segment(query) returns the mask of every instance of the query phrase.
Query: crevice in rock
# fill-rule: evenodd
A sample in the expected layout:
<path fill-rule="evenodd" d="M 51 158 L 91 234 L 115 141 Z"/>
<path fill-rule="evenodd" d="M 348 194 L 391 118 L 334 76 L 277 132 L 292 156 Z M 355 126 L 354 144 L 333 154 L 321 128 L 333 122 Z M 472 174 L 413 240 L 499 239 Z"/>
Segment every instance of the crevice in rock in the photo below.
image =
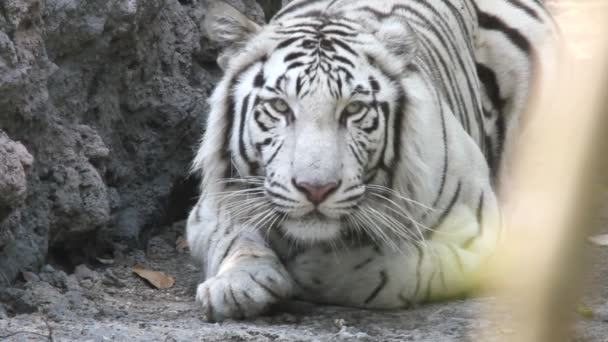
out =
<path fill-rule="evenodd" d="M 75 237 L 73 235 L 70 240 L 53 243 L 49 248 L 47 256 L 47 263 L 65 271 L 72 274 L 77 266 L 83 264 L 94 264 L 97 257 L 105 255 L 111 247 L 102 239 L 98 239 L 95 231 Z"/>
<path fill-rule="evenodd" d="M 168 199 L 168 201 L 164 217 L 162 221 L 162 225 L 168 225 L 178 221 L 186 219 L 190 210 L 195 204 L 199 196 L 199 192 L 200 180 L 198 176 L 194 175 L 190 175 L 181 179 L 174 183 Z"/>

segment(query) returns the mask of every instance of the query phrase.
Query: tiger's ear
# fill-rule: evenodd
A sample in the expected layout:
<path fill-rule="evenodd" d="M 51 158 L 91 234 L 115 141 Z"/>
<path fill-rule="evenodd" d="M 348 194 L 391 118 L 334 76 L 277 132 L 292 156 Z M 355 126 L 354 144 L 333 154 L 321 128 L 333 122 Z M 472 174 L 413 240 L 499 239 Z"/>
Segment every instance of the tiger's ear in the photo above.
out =
<path fill-rule="evenodd" d="M 232 6 L 222 1 L 212 1 L 208 8 L 206 17 L 203 23 L 203 26 L 209 38 L 214 41 L 219 43 L 224 48 L 232 49 L 243 46 L 248 40 L 251 37 L 261 29 L 261 27 L 238 10 Z"/>
<path fill-rule="evenodd" d="M 404 18 L 400 17 L 393 17 L 382 22 L 379 28 L 375 33 L 375 35 L 380 42 L 394 55 L 398 57 L 402 61 L 410 61 L 415 55 L 419 46 L 418 38 L 415 32 Z"/>

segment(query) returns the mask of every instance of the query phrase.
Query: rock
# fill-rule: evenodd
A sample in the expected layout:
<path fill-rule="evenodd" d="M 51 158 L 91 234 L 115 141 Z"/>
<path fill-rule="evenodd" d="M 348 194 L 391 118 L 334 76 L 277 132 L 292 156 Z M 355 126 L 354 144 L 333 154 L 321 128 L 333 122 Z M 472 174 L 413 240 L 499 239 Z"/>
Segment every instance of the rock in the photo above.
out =
<path fill-rule="evenodd" d="M 13 231 L 10 228 L 12 222 L 4 222 L 11 213 L 17 208 L 22 205 L 25 199 L 27 190 L 26 170 L 33 164 L 33 159 L 26 149 L 21 143 L 11 140 L 6 133 L 0 130 L 0 249 L 14 239 Z"/>
<path fill-rule="evenodd" d="M 26 173 L 26 169 L 30 167 L 33 163 L 33 157 L 29 154 L 27 150 L 21 143 L 11 140 L 6 133 L 0 130 L 0 203 L 3 207 L 14 208 L 22 203 L 25 198 L 27 188 Z"/>
<path fill-rule="evenodd" d="M 52 265 L 47 264 L 45 265 L 41 268 L 42 273 L 43 272 L 50 273 L 55 272 L 55 270 Z"/>
<path fill-rule="evenodd" d="M 206 40 L 202 27 L 208 0 L 156 0 L 144 1 L 122 0 L 3 0 L 0 5 L 0 128 L 0 287 L 12 282 L 22 269 L 37 270 L 45 259 L 69 269 L 119 248 L 144 248 L 151 232 L 175 221 L 184 219 L 197 189 L 196 182 L 185 182 L 194 148 L 201 136 L 207 110 L 207 99 L 221 73 L 215 62 L 218 47 Z M 254 0 L 230 0 L 232 4 L 259 22 L 264 20 L 263 11 Z M 174 193 L 182 199 L 167 211 L 168 201 Z"/>
<path fill-rule="evenodd" d="M 20 289 L 8 288 L 4 289 L 0 288 L 0 303 L 2 303 L 8 307 L 10 311 L 16 314 L 22 314 L 36 312 L 42 303 L 39 299 L 42 297 L 47 297 L 47 303 L 60 300 L 61 296 L 59 292 L 48 284 L 41 282 L 37 282 L 33 283 L 29 283 L 27 289 Z"/>
<path fill-rule="evenodd" d="M 43 271 L 38 275 L 42 281 L 63 291 L 68 290 L 69 286 L 69 281 L 68 276 L 65 272 L 60 270 L 58 271 L 53 270 L 52 272 Z"/>
<path fill-rule="evenodd" d="M 76 278 L 78 281 L 89 280 L 94 280 L 98 278 L 98 274 L 90 269 L 85 265 L 80 265 L 76 267 L 74 274 Z"/>

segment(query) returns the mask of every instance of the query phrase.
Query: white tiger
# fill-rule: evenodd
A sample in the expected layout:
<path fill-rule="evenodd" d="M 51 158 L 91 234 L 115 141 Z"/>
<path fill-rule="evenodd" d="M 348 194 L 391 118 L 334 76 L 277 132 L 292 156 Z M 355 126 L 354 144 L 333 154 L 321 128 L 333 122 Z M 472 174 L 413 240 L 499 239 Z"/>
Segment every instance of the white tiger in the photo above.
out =
<path fill-rule="evenodd" d="M 266 26 L 259 26 L 222 1 L 211 4 L 205 23 L 209 36 L 227 47 L 219 62 L 226 72 L 210 100 L 211 109 L 205 134 L 193 164 L 202 177 L 202 193 L 187 222 L 187 235 L 192 254 L 203 266 L 205 281 L 198 286 L 196 297 L 209 321 L 251 317 L 264 313 L 273 303 L 293 297 L 316 302 L 378 309 L 403 308 L 419 302 L 463 295 L 475 285 L 477 273 L 494 249 L 501 234 L 495 182 L 507 143 L 529 98 L 530 86 L 542 76 L 541 63 L 552 58 L 557 37 L 555 25 L 539 0 L 404 0 L 382 1 L 344 0 L 297 0 L 284 7 Z"/>

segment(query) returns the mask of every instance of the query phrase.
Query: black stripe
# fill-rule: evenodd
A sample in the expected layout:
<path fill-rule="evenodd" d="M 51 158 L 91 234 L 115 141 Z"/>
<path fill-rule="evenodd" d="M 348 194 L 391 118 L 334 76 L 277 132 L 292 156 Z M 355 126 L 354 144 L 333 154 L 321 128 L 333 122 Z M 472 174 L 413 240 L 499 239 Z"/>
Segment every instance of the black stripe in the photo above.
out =
<path fill-rule="evenodd" d="M 226 99 L 226 107 L 227 109 L 225 115 L 223 115 L 226 119 L 226 126 L 224 132 L 224 139 L 222 153 L 222 159 L 225 163 L 224 178 L 232 178 L 232 172 L 231 155 L 230 142 L 234 128 L 235 107 L 233 91 L 236 84 L 237 77 L 234 77 L 231 81 L 228 89 L 229 95 Z"/>
<path fill-rule="evenodd" d="M 453 71 L 454 66 L 452 65 L 453 61 L 447 61 L 441 53 L 441 51 L 433 47 L 437 47 L 431 43 L 421 39 L 422 44 L 430 45 L 427 49 L 430 53 L 426 55 L 429 57 L 428 61 L 433 61 L 436 67 L 434 69 L 437 76 L 442 79 L 445 83 L 440 83 L 445 93 L 447 94 L 446 99 L 454 115 L 457 115 L 460 121 L 467 133 L 470 133 L 470 117 L 467 115 L 468 109 L 464 100 L 463 95 L 456 76 Z M 442 41 L 443 47 L 447 48 L 444 38 L 436 31 L 434 27 L 427 28 L 434 31 L 438 38 Z M 469 95 L 473 96 L 477 94 L 469 85 Z M 460 69 L 466 73 L 466 69 L 461 60 Z M 478 110 L 477 106 L 473 103 L 474 111 Z M 445 87 L 446 82 L 449 86 Z"/>
<path fill-rule="evenodd" d="M 476 216 L 479 229 L 479 230 L 476 236 L 469 239 L 463 243 L 463 248 L 468 249 L 472 244 L 475 240 L 475 239 L 479 237 L 483 234 L 484 226 L 483 227 L 484 222 L 483 218 L 484 198 L 484 193 L 482 193 L 480 197 L 476 212 Z"/>
<path fill-rule="evenodd" d="M 268 160 L 265 164 L 265 165 L 269 165 L 275 158 L 282 147 L 283 146 L 283 142 L 281 142 L 279 146 L 276 149 Z"/>
<path fill-rule="evenodd" d="M 289 192 L 290 190 L 284 185 L 278 182 L 274 181 L 269 184 L 269 185 L 272 189 L 272 187 L 276 187 L 280 188 L 285 191 Z"/>
<path fill-rule="evenodd" d="M 373 299 L 375 299 L 380 292 L 386 285 L 388 283 L 388 279 L 387 275 L 385 271 L 381 271 L 380 274 L 380 282 L 377 286 L 372 292 L 366 299 L 364 302 L 366 304 L 370 303 Z"/>
<path fill-rule="evenodd" d="M 387 165 L 391 171 L 391 178 L 401 158 L 401 141 L 403 133 L 402 129 L 402 125 L 404 113 L 404 107 L 406 106 L 407 100 L 406 96 L 400 85 L 398 90 L 400 94 L 395 107 L 393 129 L 393 152 L 394 156 L 391 164 Z"/>
<path fill-rule="evenodd" d="M 238 317 L 242 319 L 243 318 L 245 318 L 245 314 L 243 309 L 241 305 L 236 298 L 231 284 L 229 287 L 229 290 L 231 297 L 237 308 L 238 313 L 239 313 Z"/>
<path fill-rule="evenodd" d="M 348 144 L 348 146 L 359 165 L 362 166 L 364 165 L 364 162 L 363 162 L 358 154 L 354 148 L 351 144 Z"/>
<path fill-rule="evenodd" d="M 336 35 L 346 37 L 355 37 L 359 34 L 355 33 L 346 32 L 341 30 L 335 29 L 324 29 L 321 31 L 323 34 L 332 35 Z"/>
<path fill-rule="evenodd" d="M 290 61 L 307 55 L 307 53 L 301 52 L 291 52 L 293 53 L 289 53 L 286 57 L 285 55 L 284 62 L 286 63 Z"/>
<path fill-rule="evenodd" d="M 306 65 L 302 62 L 298 61 L 291 64 L 286 67 L 286 72 L 293 69 Z"/>
<path fill-rule="evenodd" d="M 340 47 L 353 55 L 358 57 L 359 55 L 358 53 L 353 50 L 350 46 L 339 39 L 337 38 L 332 38 L 334 37 L 330 38 L 330 41 L 340 46 Z"/>
<path fill-rule="evenodd" d="M 362 194 L 356 194 L 358 195 L 353 195 L 341 200 L 334 202 L 337 204 L 341 204 L 351 202 L 356 200 L 362 197 L 364 195 Z"/>
<path fill-rule="evenodd" d="M 478 203 L 477 211 L 476 215 L 478 223 L 479 223 L 480 227 L 483 227 L 483 216 L 484 198 L 484 194 L 482 191 L 482 193 L 480 196 L 479 205 Z"/>
<path fill-rule="evenodd" d="M 377 80 L 372 76 L 370 76 L 368 80 L 370 84 L 372 91 L 376 93 L 380 91 L 380 86 Z"/>
<path fill-rule="evenodd" d="M 253 281 L 257 284 L 267 292 L 274 298 L 276 299 L 280 299 L 281 297 L 275 292 L 266 285 L 257 280 L 253 275 L 249 274 L 250 277 L 252 281 Z"/>
<path fill-rule="evenodd" d="M 507 2 L 508 2 L 526 13 L 537 20 L 542 22 L 542 20 L 536 11 L 530 7 L 518 0 L 507 0 Z"/>
<path fill-rule="evenodd" d="M 379 116 L 377 115 L 372 119 L 372 123 L 371 126 L 367 127 L 363 127 L 362 129 L 365 133 L 370 134 L 379 128 Z"/>
<path fill-rule="evenodd" d="M 494 135 L 496 144 L 493 143 L 491 138 L 486 135 L 485 145 L 486 145 L 484 150 L 491 172 L 492 179 L 495 179 L 498 172 L 500 159 L 496 157 L 498 156 L 502 150 L 504 142 L 504 119 L 503 112 L 506 101 L 500 97 L 500 89 L 494 71 L 485 65 L 477 63 L 476 66 L 478 76 L 492 105 L 492 109 L 497 112 L 495 119 L 496 125 Z M 490 111 L 484 111 L 484 116 L 491 117 L 493 113 Z"/>
<path fill-rule="evenodd" d="M 227 247 L 224 252 L 220 260 L 218 265 L 222 265 L 222 264 L 228 255 L 235 243 L 238 237 L 239 237 L 238 234 L 234 236 L 233 236 Z"/>
<path fill-rule="evenodd" d="M 412 302 L 405 297 L 401 292 L 398 296 L 399 299 L 404 305 L 400 308 L 404 309 L 408 309 L 412 307 L 413 306 Z"/>
<path fill-rule="evenodd" d="M 269 196 L 274 197 L 287 202 L 293 203 L 297 203 L 298 202 L 294 200 L 279 194 L 270 190 L 266 188 L 265 190 L 268 194 Z"/>
<path fill-rule="evenodd" d="M 247 71 L 256 64 L 265 60 L 266 56 L 263 57 L 248 64 L 236 72 L 229 82 L 227 89 L 229 95 L 226 98 L 225 105 L 227 109 L 223 116 L 226 118 L 226 124 L 225 128 L 222 132 L 224 136 L 222 155 L 221 158 L 224 162 L 224 178 L 233 178 L 230 160 L 231 160 L 230 141 L 234 130 L 235 104 L 234 91 L 241 75 Z"/>
<path fill-rule="evenodd" d="M 346 193 L 359 188 L 363 187 L 363 185 L 361 184 L 356 184 L 354 185 L 349 187 L 343 190 L 345 191 L 342 192 Z"/>
<path fill-rule="evenodd" d="M 373 261 L 373 258 L 367 258 L 367 259 L 354 266 L 353 270 L 359 270 Z"/>
<path fill-rule="evenodd" d="M 416 285 L 414 293 L 414 296 L 417 296 L 421 288 L 421 268 L 424 254 L 422 249 L 417 243 L 413 243 L 413 245 L 416 249 L 418 253 L 418 259 L 416 267 Z"/>
<path fill-rule="evenodd" d="M 314 4 L 322 1 L 324 0 L 302 0 L 302 1 L 291 3 L 292 4 L 286 6 L 273 17 L 272 21 L 276 21 L 286 15 L 303 8 Z"/>
<path fill-rule="evenodd" d="M 443 222 L 451 211 L 459 198 L 462 186 L 462 182 L 458 181 L 457 187 L 451 200 L 446 208 L 442 213 L 440 217 L 434 227 L 439 227 Z"/>
<path fill-rule="evenodd" d="M 484 64 L 476 63 L 477 74 L 484 87 L 489 98 L 492 103 L 493 107 L 501 114 L 504 107 L 505 100 L 501 98 L 499 86 L 497 80 L 496 75 L 493 70 Z"/>
<path fill-rule="evenodd" d="M 348 59 L 338 55 L 336 55 L 332 58 L 337 61 L 348 65 L 353 68 L 355 68 L 355 64 Z"/>
<path fill-rule="evenodd" d="M 263 142 L 257 143 L 256 144 L 256 149 L 259 151 L 257 152 L 261 152 L 262 148 L 269 145 L 272 141 L 272 139 L 271 138 L 267 138 L 262 141 Z"/>
<path fill-rule="evenodd" d="M 297 37 L 292 37 L 283 41 L 280 43 L 279 43 L 275 49 L 275 51 L 277 51 L 287 47 L 291 45 L 301 39 L 305 38 L 305 36 L 295 36 Z"/>
<path fill-rule="evenodd" d="M 448 143 L 447 129 L 446 124 L 445 113 L 443 109 L 443 104 L 439 103 L 440 110 L 440 114 L 442 125 L 442 135 L 444 155 L 444 162 L 441 179 L 440 186 L 436 197 L 433 203 L 432 208 L 436 208 L 444 193 L 447 179 L 447 175 L 449 162 Z"/>
<path fill-rule="evenodd" d="M 506 35 L 511 42 L 525 53 L 529 55 L 531 52 L 531 45 L 529 41 L 517 30 L 509 26 L 497 17 L 481 11 L 478 11 L 478 20 L 481 27 L 485 29 L 499 31 Z"/>
<path fill-rule="evenodd" d="M 455 44 L 456 38 L 453 33 L 455 31 L 451 25 L 443 19 L 436 9 L 427 2 L 419 2 L 419 4 L 424 6 L 434 14 L 443 30 L 440 30 L 447 35 L 447 39 L 443 37 L 439 31 L 427 20 L 421 17 L 433 31 L 447 51 L 451 60 L 456 59 L 460 68 L 467 76 L 471 74 L 474 70 L 469 70 L 466 65 L 473 67 L 473 59 L 474 52 L 469 39 L 463 39 L 467 45 L 468 51 L 464 52 Z M 464 98 L 470 99 L 475 116 L 478 123 L 479 137 L 483 136 L 483 130 L 480 126 L 482 121 L 482 112 L 478 95 L 477 86 L 472 84 L 473 79 L 471 77 L 466 77 L 466 84 L 469 92 L 469 96 Z M 472 136 L 469 112 L 461 93 L 458 90 L 462 87 L 452 87 L 451 90 L 457 90 L 458 102 L 462 105 L 461 110 L 465 110 L 462 114 L 466 116 L 466 120 L 464 123 L 466 126 L 466 131 Z M 468 31 L 468 27 L 463 22 L 461 11 L 454 11 L 454 6 L 448 2 L 444 2 L 450 9 L 453 15 L 457 20 L 461 32 L 464 37 L 471 37 Z M 463 56 L 470 57 L 466 59 L 469 63 L 464 64 Z M 416 12 L 412 9 L 409 9 L 408 12 Z"/>
<path fill-rule="evenodd" d="M 307 27 L 298 28 L 294 27 L 289 29 L 281 30 L 276 30 L 275 32 L 279 34 L 288 36 L 297 35 L 316 35 L 317 33 L 316 29 Z"/>
<path fill-rule="evenodd" d="M 302 79 L 302 75 L 298 75 L 296 82 L 296 95 L 299 96 L 300 96 L 301 91 L 303 86 L 304 81 Z"/>
<path fill-rule="evenodd" d="M 265 132 L 269 131 L 270 128 L 265 125 L 260 119 L 260 117 L 263 113 L 261 111 L 257 110 L 254 113 L 254 119 L 261 131 Z M 258 149 L 259 151 L 259 148 Z"/>
<path fill-rule="evenodd" d="M 244 136 L 244 131 L 247 113 L 249 105 L 250 95 L 249 93 L 242 101 L 241 109 L 239 133 L 239 150 L 241 157 L 247 163 L 249 170 L 250 174 L 256 174 L 259 167 L 259 164 L 251 159 L 248 155 L 246 150 Z"/>
<path fill-rule="evenodd" d="M 345 74 L 347 83 L 351 81 L 354 77 L 352 73 L 347 69 L 342 66 L 338 66 L 335 71 L 342 72 Z"/>
<path fill-rule="evenodd" d="M 254 85 L 253 83 L 254 88 L 259 88 L 263 87 L 265 83 L 264 72 L 264 65 L 262 65 L 259 72 L 256 76 L 254 80 Z"/>

